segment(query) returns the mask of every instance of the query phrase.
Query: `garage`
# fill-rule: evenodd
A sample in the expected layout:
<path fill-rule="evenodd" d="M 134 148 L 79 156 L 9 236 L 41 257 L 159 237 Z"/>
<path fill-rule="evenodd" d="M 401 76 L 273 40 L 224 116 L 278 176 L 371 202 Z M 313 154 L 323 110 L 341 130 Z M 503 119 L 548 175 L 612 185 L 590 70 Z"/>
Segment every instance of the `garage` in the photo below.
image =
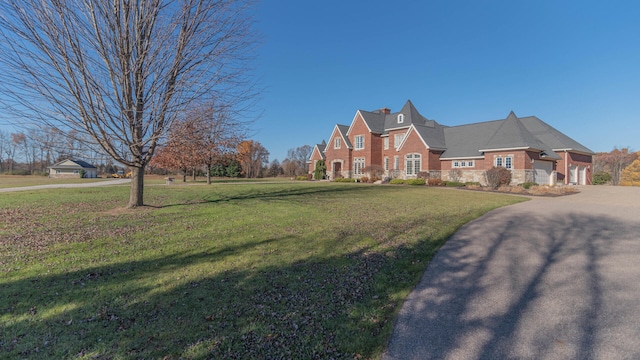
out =
<path fill-rule="evenodd" d="M 551 185 L 552 183 L 551 175 L 553 171 L 553 162 L 547 161 L 536 161 L 533 163 L 534 173 L 534 182 L 541 185 Z"/>

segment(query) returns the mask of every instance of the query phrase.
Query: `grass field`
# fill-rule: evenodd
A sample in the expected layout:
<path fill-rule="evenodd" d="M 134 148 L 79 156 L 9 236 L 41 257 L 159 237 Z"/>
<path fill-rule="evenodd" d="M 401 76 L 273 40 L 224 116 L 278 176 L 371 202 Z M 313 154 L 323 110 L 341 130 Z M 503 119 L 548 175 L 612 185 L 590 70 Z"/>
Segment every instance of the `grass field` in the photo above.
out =
<path fill-rule="evenodd" d="M 145 188 L 145 209 L 123 210 L 129 195 L 127 187 L 60 189 L 1 194 L 0 199 L 0 351 L 1 358 L 58 359 L 161 358 L 165 359 L 256 358 L 377 358 L 382 354 L 400 304 L 419 279 L 432 255 L 459 226 L 491 209 L 524 200 L 513 196 L 437 188 L 304 182 L 279 182 L 271 183 L 218 183 L 208 186 L 150 186 Z"/>

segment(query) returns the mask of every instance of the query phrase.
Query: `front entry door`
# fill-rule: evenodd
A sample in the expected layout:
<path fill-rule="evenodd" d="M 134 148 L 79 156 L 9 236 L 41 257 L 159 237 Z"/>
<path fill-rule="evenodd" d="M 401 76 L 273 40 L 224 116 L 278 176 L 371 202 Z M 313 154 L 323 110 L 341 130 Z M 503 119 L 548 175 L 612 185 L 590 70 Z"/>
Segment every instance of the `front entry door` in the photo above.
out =
<path fill-rule="evenodd" d="M 336 162 L 334 163 L 333 164 L 333 176 L 334 180 L 336 178 L 342 177 L 341 170 L 342 163 L 340 162 Z"/>

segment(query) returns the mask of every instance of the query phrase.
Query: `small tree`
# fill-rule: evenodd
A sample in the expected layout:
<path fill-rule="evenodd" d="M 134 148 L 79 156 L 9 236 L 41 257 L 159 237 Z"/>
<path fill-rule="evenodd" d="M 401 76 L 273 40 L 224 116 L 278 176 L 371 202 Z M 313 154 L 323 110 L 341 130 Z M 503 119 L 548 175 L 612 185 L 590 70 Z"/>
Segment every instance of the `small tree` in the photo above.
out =
<path fill-rule="evenodd" d="M 319 180 L 323 179 L 326 173 L 326 165 L 324 160 L 318 160 L 315 165 L 314 174 L 314 178 L 315 180 Z"/>
<path fill-rule="evenodd" d="M 640 186 L 640 158 L 633 162 L 622 171 L 621 178 L 621 185 L 626 186 Z"/>
<path fill-rule="evenodd" d="M 592 181 L 593 185 L 601 185 L 609 183 L 611 180 L 611 175 L 608 173 L 604 171 L 599 171 L 595 173 L 594 172 Z"/>
<path fill-rule="evenodd" d="M 485 172 L 485 179 L 489 187 L 493 189 L 497 189 L 498 187 L 510 184 L 511 180 L 511 175 L 512 177 L 511 171 L 503 167 L 495 167 L 495 166 Z"/>

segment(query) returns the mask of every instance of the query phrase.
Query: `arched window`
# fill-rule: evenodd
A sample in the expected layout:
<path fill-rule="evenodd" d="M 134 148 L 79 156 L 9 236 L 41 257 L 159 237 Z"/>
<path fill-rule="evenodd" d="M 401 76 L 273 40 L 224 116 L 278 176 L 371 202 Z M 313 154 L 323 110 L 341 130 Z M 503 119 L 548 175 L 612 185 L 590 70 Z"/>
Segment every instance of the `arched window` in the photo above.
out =
<path fill-rule="evenodd" d="M 398 124 L 400 124 L 404 122 L 404 114 L 398 114 L 397 119 Z"/>

